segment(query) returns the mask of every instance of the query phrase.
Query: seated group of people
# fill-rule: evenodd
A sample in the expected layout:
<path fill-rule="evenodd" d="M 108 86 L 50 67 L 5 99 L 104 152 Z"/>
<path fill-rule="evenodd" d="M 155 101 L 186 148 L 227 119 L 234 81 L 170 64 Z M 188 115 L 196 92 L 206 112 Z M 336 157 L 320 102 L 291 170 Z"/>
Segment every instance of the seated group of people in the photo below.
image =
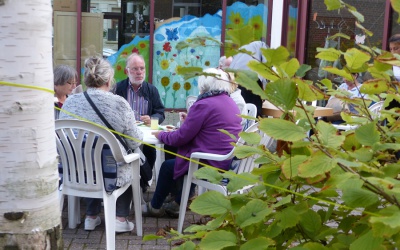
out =
<path fill-rule="evenodd" d="M 86 92 L 114 130 L 139 140 L 143 140 L 143 135 L 135 122 L 139 120 L 150 126 L 151 116 L 158 116 L 160 124 L 165 120 L 164 107 L 156 87 L 145 81 L 145 62 L 142 56 L 137 54 L 132 54 L 126 60 L 126 71 L 128 78 L 114 85 L 114 71 L 109 62 L 99 57 L 91 57 L 86 60 L 84 66 L 84 82 L 87 88 Z M 153 134 L 164 144 L 176 148 L 177 154 L 189 158 L 192 152 L 198 151 L 221 154 L 228 154 L 233 148 L 232 143 L 233 139 L 217 129 L 224 129 L 237 137 L 242 130 L 240 111 L 234 100 L 230 96 L 233 88 L 228 74 L 222 70 L 210 68 L 203 71 L 217 75 L 216 77 L 206 76 L 199 76 L 198 85 L 200 94 L 188 113 L 183 115 L 183 121 L 179 129 L 172 131 L 158 131 Z M 162 164 L 152 200 L 142 207 L 144 216 L 162 216 L 167 213 L 174 217 L 178 216 L 181 190 L 183 183 L 183 176 L 188 172 L 189 162 L 178 157 L 166 161 Z M 71 94 L 78 79 L 76 72 L 70 67 L 60 66 L 55 68 L 54 75 L 64 75 L 55 86 L 56 98 L 55 105 L 62 108 L 61 113 L 56 109 L 56 119 L 76 119 L 70 113 L 101 125 L 106 126 L 88 102 L 83 93 Z M 117 199 L 116 210 L 116 232 L 127 232 L 133 230 L 134 224 L 127 220 L 132 200 L 132 192 L 129 187 L 126 192 Z M 86 216 L 84 226 L 84 230 L 94 230 L 101 222 L 99 215 L 101 207 L 101 199 L 86 198 Z M 149 162 L 151 176 L 146 176 L 146 172 L 141 172 L 141 179 L 152 179 L 152 168 L 155 162 L 155 150 L 152 146 L 142 145 L 136 141 L 124 138 L 130 149 L 134 150 L 140 148 Z M 229 170 L 230 160 L 219 162 L 204 162 L 224 170 Z M 174 200 L 164 204 L 169 194 L 174 194 Z"/>

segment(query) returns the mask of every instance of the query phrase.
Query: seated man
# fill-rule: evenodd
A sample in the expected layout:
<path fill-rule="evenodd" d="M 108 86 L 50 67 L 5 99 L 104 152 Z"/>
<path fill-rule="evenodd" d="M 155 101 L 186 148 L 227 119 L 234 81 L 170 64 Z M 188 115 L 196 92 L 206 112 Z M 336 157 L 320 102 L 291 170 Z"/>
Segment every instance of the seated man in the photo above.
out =
<path fill-rule="evenodd" d="M 127 100 L 135 114 L 136 121 L 140 121 L 149 126 L 151 122 L 151 117 L 158 117 L 160 125 L 164 121 L 165 117 L 164 112 L 164 107 L 159 94 L 157 88 L 151 84 L 145 81 L 146 69 L 144 58 L 140 54 L 133 53 L 127 58 L 126 65 L 126 71 L 128 75 L 128 78 L 122 81 L 118 82 L 114 93 L 121 96 Z M 145 173 L 141 171 L 142 178 L 147 181 L 152 180 L 152 169 L 156 160 L 156 152 L 155 148 L 143 144 L 143 153 L 146 157 L 150 169 L 144 169 Z"/>

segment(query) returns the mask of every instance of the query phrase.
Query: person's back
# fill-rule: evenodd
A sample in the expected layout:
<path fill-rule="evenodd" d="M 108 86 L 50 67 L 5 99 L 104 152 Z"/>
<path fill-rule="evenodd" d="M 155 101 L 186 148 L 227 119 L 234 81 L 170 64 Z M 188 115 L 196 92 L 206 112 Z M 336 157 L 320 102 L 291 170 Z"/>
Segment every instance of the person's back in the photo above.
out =
<path fill-rule="evenodd" d="M 260 41 L 255 41 L 243 46 L 239 49 L 244 49 L 252 53 L 251 55 L 244 53 L 239 53 L 233 56 L 232 62 L 230 64 L 229 68 L 234 69 L 246 70 L 250 70 L 247 64 L 252 60 L 257 60 L 260 62 L 267 62 L 261 51 L 262 48 L 267 49 L 268 47 L 264 42 Z M 253 103 L 257 108 L 257 116 L 262 116 L 262 101 L 261 97 L 252 93 L 252 91 L 245 88 L 239 85 L 239 89 L 241 89 L 241 93 L 246 103 Z M 266 81 L 263 77 L 259 75 L 258 85 L 263 89 L 265 87 Z"/>

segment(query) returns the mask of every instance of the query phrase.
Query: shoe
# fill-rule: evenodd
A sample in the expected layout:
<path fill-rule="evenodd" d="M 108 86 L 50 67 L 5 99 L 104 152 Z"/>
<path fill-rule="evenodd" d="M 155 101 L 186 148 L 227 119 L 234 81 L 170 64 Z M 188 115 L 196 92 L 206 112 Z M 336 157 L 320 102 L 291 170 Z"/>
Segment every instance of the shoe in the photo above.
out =
<path fill-rule="evenodd" d="M 156 209 L 151 206 L 151 202 L 147 202 L 145 207 L 144 209 L 142 205 L 142 215 L 146 217 L 160 217 L 164 216 L 165 212 L 164 208 L 162 206 L 160 209 Z"/>
<path fill-rule="evenodd" d="M 94 219 L 87 217 L 86 217 L 84 225 L 84 230 L 89 231 L 90 231 L 94 230 L 97 226 L 101 224 L 101 220 L 99 216 L 98 216 Z"/>
<path fill-rule="evenodd" d="M 129 232 L 133 230 L 134 228 L 134 223 L 130 222 L 127 220 L 123 222 L 122 222 L 117 219 L 116 218 L 115 231 L 116 233 Z"/>
<path fill-rule="evenodd" d="M 164 205 L 165 212 L 170 216 L 174 218 L 178 218 L 179 217 L 179 213 L 180 205 L 178 204 L 174 201 L 173 201 Z"/>
<path fill-rule="evenodd" d="M 167 203 L 171 202 L 175 200 L 175 195 L 169 194 L 164 201 L 164 204 Z"/>

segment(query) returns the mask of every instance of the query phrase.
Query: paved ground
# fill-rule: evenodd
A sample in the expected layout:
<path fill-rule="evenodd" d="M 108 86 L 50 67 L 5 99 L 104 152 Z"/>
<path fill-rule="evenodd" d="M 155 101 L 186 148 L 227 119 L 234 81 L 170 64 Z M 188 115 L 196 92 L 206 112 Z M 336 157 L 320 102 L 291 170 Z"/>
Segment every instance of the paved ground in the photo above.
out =
<path fill-rule="evenodd" d="M 85 231 L 83 228 L 85 206 L 83 201 L 81 201 L 81 207 L 82 223 L 75 229 L 68 229 L 67 204 L 67 200 L 65 200 L 62 216 L 63 235 L 64 245 L 64 249 L 75 250 L 79 250 L 83 249 L 87 250 L 102 249 L 106 249 L 106 240 L 103 214 L 101 214 L 102 224 L 97 227 L 94 231 Z M 172 249 L 177 242 L 171 242 L 171 243 L 164 239 L 144 242 L 142 241 L 142 237 L 136 236 L 136 228 L 132 232 L 128 233 L 116 234 L 116 249 L 126 250 L 131 249 Z M 167 216 L 160 218 L 143 217 L 143 234 L 156 234 L 161 229 L 167 229 L 170 227 L 176 229 L 178 219 L 171 218 Z M 188 227 L 190 224 L 198 222 L 200 220 L 200 216 L 188 211 L 186 215 L 184 228 Z M 154 191 L 154 181 L 153 185 L 145 195 L 144 198 L 146 201 L 150 199 Z M 133 213 L 129 216 L 129 220 L 134 222 L 134 214 Z"/>

